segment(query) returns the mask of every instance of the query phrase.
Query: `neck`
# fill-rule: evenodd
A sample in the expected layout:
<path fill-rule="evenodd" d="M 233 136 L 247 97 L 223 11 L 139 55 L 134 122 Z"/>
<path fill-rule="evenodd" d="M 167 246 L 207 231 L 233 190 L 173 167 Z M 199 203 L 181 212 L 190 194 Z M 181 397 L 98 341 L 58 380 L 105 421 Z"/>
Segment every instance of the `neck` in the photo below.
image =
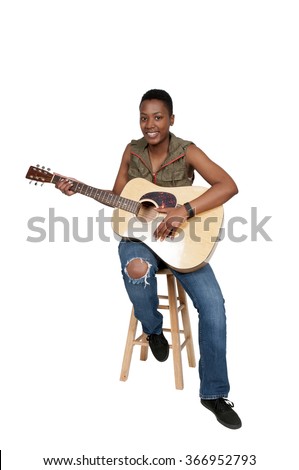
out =
<path fill-rule="evenodd" d="M 164 156 L 168 154 L 169 148 L 170 138 L 170 134 L 167 138 L 158 144 L 155 145 L 149 144 L 148 147 L 149 154 L 153 156 Z"/>
<path fill-rule="evenodd" d="M 104 190 L 92 187 L 81 182 L 68 180 L 73 183 L 72 189 L 75 193 L 79 193 L 86 196 L 90 197 L 103 204 L 114 208 L 118 208 L 137 214 L 140 207 L 140 203 L 136 201 L 129 199 L 123 197 L 116 194 L 111 191 Z M 55 184 L 59 181 L 60 175 L 54 174 L 51 182 Z"/>

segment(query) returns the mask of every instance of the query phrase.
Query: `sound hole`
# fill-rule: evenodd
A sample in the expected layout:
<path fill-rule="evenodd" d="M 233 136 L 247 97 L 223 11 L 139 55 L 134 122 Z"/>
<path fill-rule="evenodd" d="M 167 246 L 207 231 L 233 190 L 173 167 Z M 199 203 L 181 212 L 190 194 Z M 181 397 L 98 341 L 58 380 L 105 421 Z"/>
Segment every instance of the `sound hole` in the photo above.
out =
<path fill-rule="evenodd" d="M 157 218 L 161 220 L 165 217 L 160 213 L 155 210 L 155 207 L 176 207 L 177 202 L 176 198 L 172 193 L 160 191 L 154 191 L 144 194 L 140 199 L 141 206 L 137 215 L 137 219 L 144 223 L 146 222 L 150 222 Z"/>
<path fill-rule="evenodd" d="M 142 201 L 137 215 L 137 219 L 142 222 L 150 222 L 154 220 L 159 214 L 155 209 L 156 205 L 151 201 Z"/>

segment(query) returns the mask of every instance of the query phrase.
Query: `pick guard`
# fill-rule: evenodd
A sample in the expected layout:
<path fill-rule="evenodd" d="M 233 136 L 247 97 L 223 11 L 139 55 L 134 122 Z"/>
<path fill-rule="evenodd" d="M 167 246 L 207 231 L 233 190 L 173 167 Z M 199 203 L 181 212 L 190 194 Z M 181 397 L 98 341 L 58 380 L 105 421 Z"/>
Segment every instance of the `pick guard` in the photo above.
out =
<path fill-rule="evenodd" d="M 177 200 L 175 196 L 171 193 L 167 192 L 163 192 L 153 191 L 154 192 L 149 192 L 145 194 L 140 198 L 140 202 L 149 201 L 150 201 L 154 202 L 157 207 L 176 207 L 177 203 Z"/>

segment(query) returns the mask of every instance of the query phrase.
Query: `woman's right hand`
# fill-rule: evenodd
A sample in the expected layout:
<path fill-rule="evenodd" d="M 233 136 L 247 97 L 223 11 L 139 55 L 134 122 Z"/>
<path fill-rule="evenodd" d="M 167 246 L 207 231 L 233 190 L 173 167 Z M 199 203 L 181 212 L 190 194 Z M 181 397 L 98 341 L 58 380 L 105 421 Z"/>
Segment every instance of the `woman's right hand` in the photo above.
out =
<path fill-rule="evenodd" d="M 55 187 L 61 191 L 64 194 L 68 196 L 75 194 L 75 192 L 71 190 L 72 185 L 73 187 L 73 182 L 78 180 L 60 175 L 57 176 L 61 176 L 60 177 L 59 181 L 55 184 Z"/>

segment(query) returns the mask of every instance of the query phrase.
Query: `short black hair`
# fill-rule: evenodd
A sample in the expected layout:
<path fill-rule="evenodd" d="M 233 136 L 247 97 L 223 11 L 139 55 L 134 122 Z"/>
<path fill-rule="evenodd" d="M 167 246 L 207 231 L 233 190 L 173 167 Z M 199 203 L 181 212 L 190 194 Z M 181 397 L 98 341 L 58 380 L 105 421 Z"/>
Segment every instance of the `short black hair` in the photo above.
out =
<path fill-rule="evenodd" d="M 140 105 L 141 105 L 143 101 L 155 99 L 163 101 L 167 107 L 168 110 L 171 116 L 173 113 L 173 104 L 171 96 L 165 91 L 160 89 L 151 89 L 144 94 L 141 99 Z"/>

